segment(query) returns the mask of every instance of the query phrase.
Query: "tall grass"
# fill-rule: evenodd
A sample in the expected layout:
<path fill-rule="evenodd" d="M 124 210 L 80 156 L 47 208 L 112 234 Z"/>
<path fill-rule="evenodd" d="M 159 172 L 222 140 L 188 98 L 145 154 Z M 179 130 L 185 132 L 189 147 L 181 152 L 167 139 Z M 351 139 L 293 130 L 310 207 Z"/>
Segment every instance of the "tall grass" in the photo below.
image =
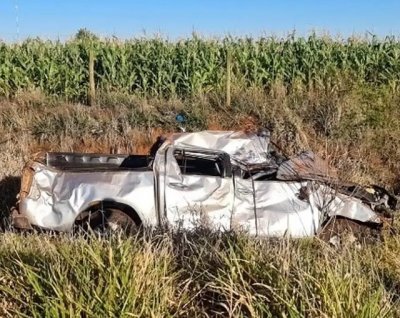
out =
<path fill-rule="evenodd" d="M 128 239 L 117 236 L 107 238 L 34 235 L 21 236 L 13 234 L 1 234 L 0 239 L 1 314 L 5 316 L 34 317 L 261 317 L 396 317 L 399 313 L 399 305 L 396 290 L 398 283 L 398 271 L 392 262 L 398 262 L 399 241 L 395 239 L 373 246 L 364 246 L 357 248 L 351 244 L 336 250 L 319 241 L 298 241 L 285 239 L 273 241 L 264 241 L 239 235 L 200 233 L 158 234 L 152 233 Z"/>
<path fill-rule="evenodd" d="M 394 90 L 398 88 L 400 77 L 400 42 L 390 37 L 381 40 L 374 37 L 362 39 L 351 38 L 342 40 L 312 35 L 307 38 L 299 38 L 292 36 L 285 38 L 240 38 L 228 37 L 221 39 L 204 39 L 195 36 L 190 39 L 171 41 L 162 38 L 125 40 L 111 39 L 100 40 L 94 37 L 81 37 L 65 42 L 30 39 L 18 44 L 0 43 L 0 95 L 12 96 L 19 90 L 39 89 L 47 95 L 57 96 L 72 101 L 86 101 L 89 77 L 88 71 L 89 53 L 93 52 L 96 58 L 95 67 L 96 88 L 104 92 L 113 92 L 142 94 L 148 96 L 178 96 L 197 95 L 213 91 L 222 91 L 226 84 L 226 62 L 228 50 L 232 57 L 232 84 L 242 87 L 268 88 L 278 81 L 289 87 L 298 83 L 329 90 L 339 90 L 355 82 L 373 85 L 387 85 Z"/>

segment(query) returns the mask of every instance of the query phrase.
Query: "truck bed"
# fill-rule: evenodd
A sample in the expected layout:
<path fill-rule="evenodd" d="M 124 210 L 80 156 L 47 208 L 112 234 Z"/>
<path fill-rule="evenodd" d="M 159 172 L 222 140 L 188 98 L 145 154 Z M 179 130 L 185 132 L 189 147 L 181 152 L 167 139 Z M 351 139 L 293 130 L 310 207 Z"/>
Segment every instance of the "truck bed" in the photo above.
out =
<path fill-rule="evenodd" d="M 112 154 L 81 153 L 53 152 L 47 152 L 45 158 L 45 164 L 50 167 L 60 170 L 76 171 L 123 170 L 151 170 L 152 162 L 152 157 L 145 155 Z"/>

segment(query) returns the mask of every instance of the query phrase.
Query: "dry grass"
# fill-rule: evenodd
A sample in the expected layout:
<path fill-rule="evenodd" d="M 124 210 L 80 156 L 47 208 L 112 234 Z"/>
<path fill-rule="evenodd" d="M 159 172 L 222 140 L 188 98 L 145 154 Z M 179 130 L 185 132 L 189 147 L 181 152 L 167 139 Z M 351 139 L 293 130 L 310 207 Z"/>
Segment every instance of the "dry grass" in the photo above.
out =
<path fill-rule="evenodd" d="M 366 246 L 346 245 L 336 251 L 318 240 L 308 241 L 279 240 L 275 242 L 247 238 L 240 235 L 200 233 L 172 235 L 149 234 L 144 237 L 125 239 L 119 237 L 86 239 L 67 236 L 30 235 L 26 236 L 7 233 L 0 235 L 0 277 L 1 315 L 35 317 L 166 317 L 171 316 L 194 317 L 198 316 L 269 317 L 397 317 L 400 312 L 398 297 L 399 288 L 400 240 L 396 237 L 388 237 L 383 242 Z M 329 160 L 341 173 L 340 178 L 364 183 L 379 183 L 393 190 L 399 185 L 400 151 L 400 119 L 398 105 L 400 94 L 390 92 L 384 88 L 359 88 L 341 92 L 330 92 L 308 89 L 300 85 L 289 90 L 284 85 L 276 84 L 267 92 L 256 88 L 243 91 L 233 86 L 232 107 L 226 110 L 222 96 L 211 93 L 195 99 L 147 99 L 117 94 L 101 96 L 97 106 L 89 107 L 77 104 L 67 104 L 42 96 L 40 92 L 22 93 L 13 100 L 0 102 L 0 213 L 5 217 L 15 201 L 21 168 L 31 154 L 40 150 L 127 153 L 146 153 L 158 134 L 176 131 L 175 114 L 182 111 L 187 115 L 189 129 L 241 129 L 252 130 L 262 126 L 272 129 L 274 141 L 289 155 L 310 148 Z"/>

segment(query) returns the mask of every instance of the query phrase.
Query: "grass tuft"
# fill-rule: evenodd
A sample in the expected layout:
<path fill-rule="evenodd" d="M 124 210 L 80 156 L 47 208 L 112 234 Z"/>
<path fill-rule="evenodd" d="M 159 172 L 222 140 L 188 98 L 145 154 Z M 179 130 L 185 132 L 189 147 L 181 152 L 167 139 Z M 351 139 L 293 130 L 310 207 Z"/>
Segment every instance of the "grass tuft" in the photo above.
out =
<path fill-rule="evenodd" d="M 1 235 L 0 264 L 2 316 L 49 317 L 81 316 L 88 317 L 128 317 L 135 316 L 158 317 L 195 317 L 200 316 L 243 317 L 396 317 L 399 312 L 398 287 L 398 255 L 399 242 L 397 238 L 391 238 L 376 245 L 363 245 L 357 248 L 353 245 L 347 245 L 338 250 L 322 242 L 314 240 L 292 240 L 288 239 L 262 240 L 235 234 L 218 234 L 198 231 L 194 233 L 161 234 L 150 232 L 140 237 L 126 238 L 121 236 L 103 237 L 73 237 L 66 235 L 53 236 L 42 234 L 22 236 L 10 233 Z"/>

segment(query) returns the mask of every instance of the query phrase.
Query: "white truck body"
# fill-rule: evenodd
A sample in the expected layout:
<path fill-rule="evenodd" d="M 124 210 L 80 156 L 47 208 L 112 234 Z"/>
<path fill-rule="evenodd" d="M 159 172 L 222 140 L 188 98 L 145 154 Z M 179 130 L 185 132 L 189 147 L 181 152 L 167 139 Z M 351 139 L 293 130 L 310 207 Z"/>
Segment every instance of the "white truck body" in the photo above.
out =
<path fill-rule="evenodd" d="M 360 222 L 381 223 L 379 216 L 372 207 L 356 197 L 339 191 L 326 182 L 328 173 L 295 178 L 282 177 L 290 162 L 279 164 L 271 155 L 269 138 L 241 132 L 202 131 L 194 133 L 174 134 L 162 144 L 153 157 L 113 155 L 59 153 L 47 153 L 44 162 L 34 161 L 27 165 L 29 172 L 23 178 L 17 217 L 24 217 L 31 226 L 60 231 L 70 231 L 79 215 L 98 202 L 114 202 L 128 206 L 135 212 L 144 226 L 158 226 L 167 225 L 176 228 L 191 229 L 198 226 L 205 226 L 217 230 L 241 230 L 253 235 L 306 237 L 316 235 L 327 218 L 338 215 Z"/>

